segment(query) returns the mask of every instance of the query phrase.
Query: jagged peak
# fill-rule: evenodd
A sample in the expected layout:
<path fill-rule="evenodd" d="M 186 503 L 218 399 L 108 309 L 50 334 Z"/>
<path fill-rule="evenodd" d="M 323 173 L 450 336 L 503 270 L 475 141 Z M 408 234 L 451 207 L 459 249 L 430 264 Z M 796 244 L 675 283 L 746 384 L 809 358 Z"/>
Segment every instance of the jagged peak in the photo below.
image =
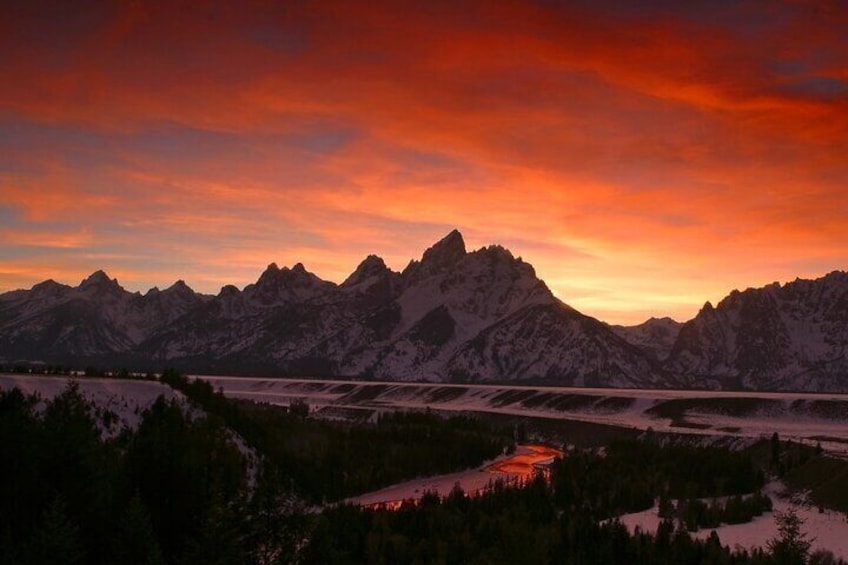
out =
<path fill-rule="evenodd" d="M 831 280 L 835 279 L 838 280 L 848 280 L 848 272 L 841 270 L 835 270 L 826 274 L 823 278 Z"/>
<path fill-rule="evenodd" d="M 98 269 L 92 273 L 80 283 L 83 284 L 95 282 L 107 282 L 111 280 L 106 273 L 102 269 Z"/>
<path fill-rule="evenodd" d="M 223 286 L 220 291 L 218 295 L 219 297 L 232 296 L 238 295 L 241 292 L 235 285 L 229 284 Z"/>
<path fill-rule="evenodd" d="M 335 283 L 322 280 L 316 275 L 308 271 L 302 263 L 298 262 L 292 268 L 286 267 L 279 268 L 276 263 L 271 263 L 262 274 L 256 282 L 248 285 L 244 288 L 245 297 L 261 305 L 272 305 L 280 302 L 297 301 L 313 298 L 319 294 L 323 293 L 336 286 Z"/>
<path fill-rule="evenodd" d="M 122 289 L 116 279 L 112 279 L 102 270 L 97 270 L 82 281 L 78 288 L 81 290 L 85 290 L 91 288 L 101 288 Z"/>
<path fill-rule="evenodd" d="M 179 279 L 170 286 L 163 292 L 174 292 L 182 294 L 194 294 L 194 291 L 186 284 L 184 280 Z"/>
<path fill-rule="evenodd" d="M 481 257 L 493 265 L 504 265 L 520 274 L 521 277 L 534 279 L 538 279 L 534 267 L 529 263 L 524 262 L 521 257 L 515 257 L 509 249 L 500 245 L 489 245 L 471 253 L 469 256 Z"/>
<path fill-rule="evenodd" d="M 463 237 L 461 233 L 458 229 L 454 228 L 444 237 L 442 239 L 439 243 L 451 240 L 456 240 L 461 241 L 464 247 L 464 242 Z"/>
<path fill-rule="evenodd" d="M 466 249 L 464 240 L 460 232 L 455 229 L 425 251 L 420 261 L 411 261 L 403 271 L 402 276 L 409 282 L 425 277 L 447 271 L 466 256 Z"/>
<path fill-rule="evenodd" d="M 511 252 L 510 250 L 500 245 L 490 245 L 481 248 L 469 254 L 471 256 L 476 256 L 483 257 L 492 262 L 501 262 L 515 265 L 521 267 L 519 268 L 529 267 L 534 276 L 535 272 L 529 264 L 525 264 L 520 258 L 516 258 Z"/>
<path fill-rule="evenodd" d="M 281 277 L 285 278 L 294 276 L 298 278 L 308 277 L 311 278 L 317 278 L 317 276 L 307 270 L 301 261 L 290 267 L 285 266 L 281 268 L 275 262 L 271 262 L 266 268 L 260 276 L 257 282 L 275 281 L 280 279 Z"/>
<path fill-rule="evenodd" d="M 390 272 L 384 261 L 381 257 L 372 254 L 367 256 L 357 267 L 354 271 L 342 284 L 342 286 L 351 286 L 359 283 L 370 277 Z"/>
<path fill-rule="evenodd" d="M 70 289 L 71 287 L 59 283 L 52 279 L 49 279 L 37 284 L 31 288 L 31 296 L 42 298 L 54 297 L 59 295 L 65 291 Z"/>
<path fill-rule="evenodd" d="M 420 262 L 414 259 L 412 259 L 402 271 L 401 274 L 404 275 L 410 273 L 416 269 L 419 264 L 420 266 Z"/>
<path fill-rule="evenodd" d="M 366 257 L 360 264 L 358 268 L 365 268 L 370 269 L 379 268 L 381 269 L 386 267 L 384 260 L 380 257 L 376 255 L 372 254 Z"/>
<path fill-rule="evenodd" d="M 479 251 L 490 255 L 501 256 L 511 259 L 515 259 L 510 250 L 500 245 L 492 244 L 481 248 Z"/>
<path fill-rule="evenodd" d="M 52 278 L 41 282 L 34 285 L 31 290 L 35 291 L 52 289 L 63 288 L 68 288 L 67 285 L 62 284 L 57 282 Z"/>
<path fill-rule="evenodd" d="M 453 264 L 466 254 L 466 246 L 462 235 L 458 230 L 454 229 L 444 237 L 424 252 L 421 263 L 435 262 Z"/>
<path fill-rule="evenodd" d="M 263 286 L 275 284 L 279 279 L 282 273 L 289 271 L 285 267 L 281 270 L 275 262 L 271 262 L 261 274 L 257 282 L 250 285 L 245 289 L 257 286 Z"/>

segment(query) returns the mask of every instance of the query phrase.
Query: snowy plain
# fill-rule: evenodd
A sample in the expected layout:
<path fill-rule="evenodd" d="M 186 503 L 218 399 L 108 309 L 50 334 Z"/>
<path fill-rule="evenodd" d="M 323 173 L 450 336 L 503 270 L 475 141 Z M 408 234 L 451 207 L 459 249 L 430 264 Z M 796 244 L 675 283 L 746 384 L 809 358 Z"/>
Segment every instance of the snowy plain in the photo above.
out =
<path fill-rule="evenodd" d="M 782 438 L 821 444 L 827 452 L 848 456 L 848 395 L 828 393 L 744 392 L 713 391 L 581 388 L 505 385 L 475 385 L 296 379 L 269 379 L 219 376 L 203 377 L 227 396 L 286 406 L 294 400 L 305 400 L 314 411 L 326 408 L 368 408 L 378 410 L 431 408 L 446 411 L 481 412 L 588 422 L 632 428 L 702 436 L 759 439 L 777 432 Z"/>

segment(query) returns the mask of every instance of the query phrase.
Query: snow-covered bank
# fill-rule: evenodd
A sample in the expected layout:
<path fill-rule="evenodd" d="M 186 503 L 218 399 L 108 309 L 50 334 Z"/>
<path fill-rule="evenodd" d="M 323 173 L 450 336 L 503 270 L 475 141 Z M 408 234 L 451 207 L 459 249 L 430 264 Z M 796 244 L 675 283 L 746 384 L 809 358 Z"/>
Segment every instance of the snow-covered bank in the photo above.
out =
<path fill-rule="evenodd" d="M 160 395 L 167 399 L 185 399 L 182 394 L 168 386 L 156 381 L 110 378 L 74 378 L 63 376 L 53 376 L 14 374 L 0 374 L 0 389 L 7 390 L 18 387 L 25 395 L 37 394 L 44 400 L 51 399 L 66 390 L 70 381 L 78 383 L 80 394 L 103 412 L 109 411 L 117 417 L 117 425 L 110 427 L 114 431 L 126 427 L 132 429 L 137 428 L 143 411 L 152 405 Z"/>
<path fill-rule="evenodd" d="M 767 512 L 748 523 L 732 525 L 723 525 L 714 529 L 702 529 L 691 535 L 706 540 L 714 530 L 719 536 L 722 544 L 732 548 L 741 547 L 747 549 L 758 547 L 765 548 L 769 540 L 774 539 L 778 534 L 777 526 L 774 519 L 774 512 L 785 512 L 791 508 L 804 522 L 802 529 L 813 542 L 812 551 L 820 549 L 831 551 L 836 557 L 848 560 L 848 521 L 845 514 L 825 509 L 821 512 L 815 506 L 802 502 L 790 500 L 786 495 L 784 487 L 781 483 L 776 482 L 768 485 L 766 490 L 773 502 L 773 512 Z M 660 519 L 658 515 L 657 505 L 646 511 L 624 515 L 619 519 L 632 532 L 637 527 L 643 531 L 652 533 L 656 532 Z"/>
<path fill-rule="evenodd" d="M 0 390 L 20 389 L 25 395 L 37 394 L 42 400 L 50 400 L 65 391 L 71 382 L 77 383 L 80 394 L 95 407 L 100 414 L 111 413 L 116 417 L 107 427 L 101 417 L 97 423 L 104 438 L 114 437 L 124 428 L 134 430 L 138 428 L 143 412 L 147 409 L 161 396 L 167 401 L 175 399 L 181 402 L 188 401 L 182 393 L 158 381 L 121 378 L 90 377 L 72 378 L 74 377 L 16 374 L 0 374 Z M 232 430 L 228 430 L 230 440 L 239 450 L 247 461 L 250 484 L 254 485 L 258 476 L 259 456 L 245 441 L 242 437 Z M 204 412 L 195 406 L 187 404 L 190 413 L 196 416 L 205 416 Z"/>

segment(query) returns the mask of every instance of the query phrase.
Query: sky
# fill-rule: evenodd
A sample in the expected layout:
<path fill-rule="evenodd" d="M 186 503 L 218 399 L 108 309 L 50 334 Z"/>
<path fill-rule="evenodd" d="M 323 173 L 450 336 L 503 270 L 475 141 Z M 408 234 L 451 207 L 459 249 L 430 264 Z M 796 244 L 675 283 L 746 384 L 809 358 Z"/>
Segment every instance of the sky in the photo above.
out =
<path fill-rule="evenodd" d="M 237 2 L 27 0 L 0 4 L 0 293 L 51 278 L 72 285 L 101 268 L 131 291 L 184 281 L 196 290 L 216 294 L 223 285 L 254 282 L 269 263 L 303 265 L 323 279 L 341 283 L 368 254 L 377 254 L 397 271 L 454 228 L 461 230 L 469 250 L 498 243 L 529 262 L 561 301 L 607 322 L 630 324 L 666 314 L 684 322 L 734 289 L 820 276 L 848 265 L 848 6 L 839 2 L 742 1 L 332 2 L 246 0 Z"/>

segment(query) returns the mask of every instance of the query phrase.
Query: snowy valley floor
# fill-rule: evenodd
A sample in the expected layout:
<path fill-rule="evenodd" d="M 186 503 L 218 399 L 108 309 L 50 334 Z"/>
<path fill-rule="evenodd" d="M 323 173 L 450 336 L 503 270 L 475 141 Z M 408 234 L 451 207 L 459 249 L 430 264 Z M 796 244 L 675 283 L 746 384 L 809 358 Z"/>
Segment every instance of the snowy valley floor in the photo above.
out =
<path fill-rule="evenodd" d="M 282 405 L 298 400 L 305 400 L 315 412 L 349 409 L 391 410 L 398 409 L 430 409 L 457 412 L 480 412 L 516 416 L 587 422 L 641 430 L 652 429 L 659 432 L 756 440 L 777 432 L 781 438 L 821 444 L 828 453 L 848 455 L 848 395 L 800 393 L 575 388 L 508 385 L 470 385 L 374 382 L 331 380 L 275 379 L 204 376 L 216 389 L 220 387 L 226 396 Z"/>

